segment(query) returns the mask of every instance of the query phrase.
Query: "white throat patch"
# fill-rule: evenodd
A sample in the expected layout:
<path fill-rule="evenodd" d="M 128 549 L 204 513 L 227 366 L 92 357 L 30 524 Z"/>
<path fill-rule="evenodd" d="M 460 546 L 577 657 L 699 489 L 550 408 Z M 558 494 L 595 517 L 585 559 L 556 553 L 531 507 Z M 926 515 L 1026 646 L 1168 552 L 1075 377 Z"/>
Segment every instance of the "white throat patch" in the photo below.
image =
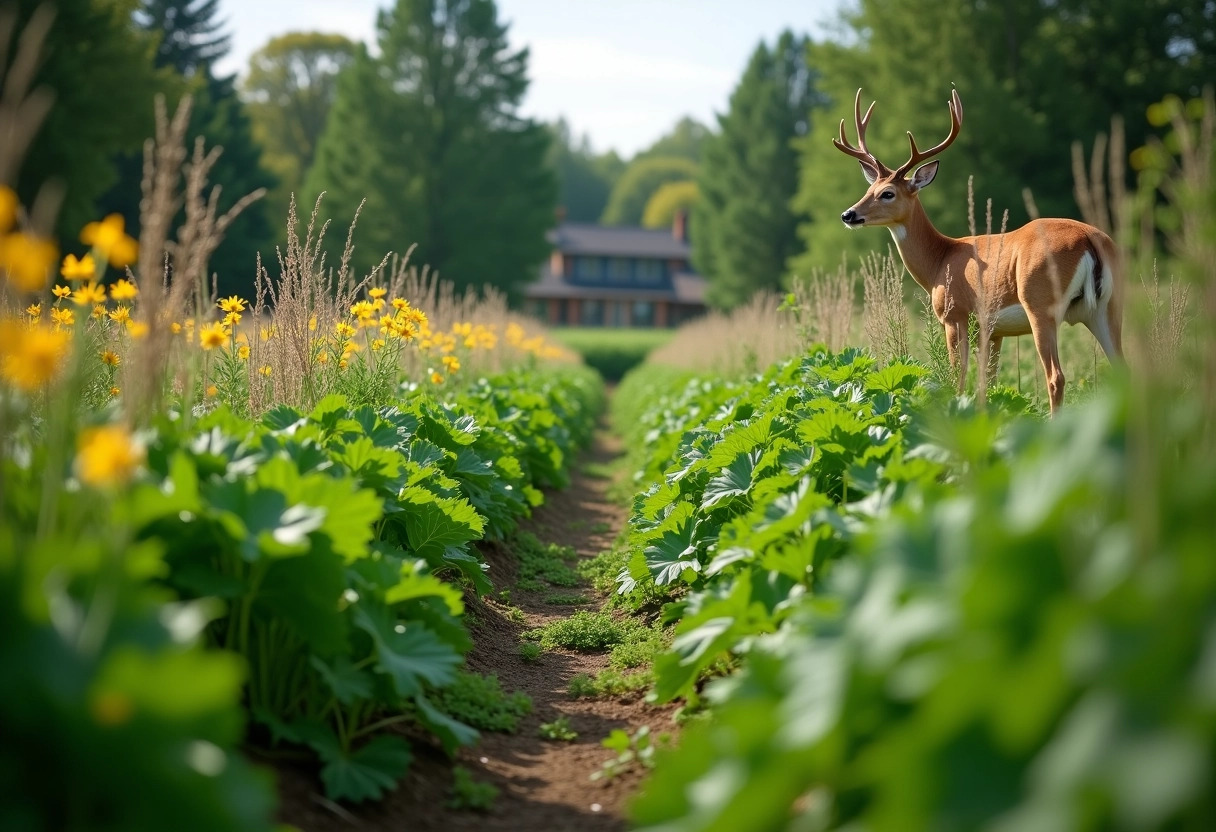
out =
<path fill-rule="evenodd" d="M 893 237 L 897 243 L 903 241 L 907 236 L 907 228 L 903 225 L 896 224 L 889 227 Z"/>

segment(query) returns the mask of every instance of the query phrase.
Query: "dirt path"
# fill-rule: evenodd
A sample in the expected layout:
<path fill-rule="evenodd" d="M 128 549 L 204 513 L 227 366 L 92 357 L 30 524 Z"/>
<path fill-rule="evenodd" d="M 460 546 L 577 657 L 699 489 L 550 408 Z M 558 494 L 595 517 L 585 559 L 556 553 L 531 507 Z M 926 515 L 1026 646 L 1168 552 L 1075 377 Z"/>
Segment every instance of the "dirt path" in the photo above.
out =
<path fill-rule="evenodd" d="M 599 744 L 616 727 L 632 732 L 645 723 L 656 733 L 672 730 L 671 709 L 645 705 L 641 693 L 601 699 L 569 699 L 568 681 L 578 673 L 594 673 L 606 666 L 606 655 L 547 650 L 536 662 L 525 662 L 519 655 L 520 633 L 583 609 L 598 609 L 600 602 L 588 585 L 578 589 L 592 602 L 582 607 L 555 606 L 544 601 L 549 592 L 527 593 L 515 588 L 514 559 L 508 552 L 491 546 L 485 552 L 496 587 L 512 586 L 511 602 L 523 611 L 525 622 L 510 621 L 504 605 L 469 599 L 475 647 L 467 659 L 470 671 L 497 675 L 505 691 L 524 691 L 533 701 L 532 713 L 520 721 L 519 730 L 512 735 L 483 732 L 479 745 L 458 751 L 456 763 L 470 770 L 475 780 L 492 783 L 501 791 L 491 810 L 483 813 L 445 809 L 452 778 L 450 759 L 424 738 L 412 738 L 416 759 L 403 784 L 380 803 L 346 811 L 321 799 L 315 777 L 293 769 L 279 770 L 284 805 L 281 818 L 307 832 L 331 830 L 471 830 L 501 832 L 518 830 L 594 832 L 625 829 L 624 806 L 642 778 L 638 770 L 592 782 L 589 777 L 614 755 Z M 605 496 L 611 483 L 598 472 L 622 453 L 619 439 L 601 428 L 590 451 L 576 465 L 569 490 L 547 493 L 546 502 L 523 527 L 544 542 L 572 546 L 581 558 L 591 558 L 610 547 L 626 519 L 626 510 Z M 565 715 L 579 736 L 572 742 L 545 740 L 538 735 L 539 725 Z"/>

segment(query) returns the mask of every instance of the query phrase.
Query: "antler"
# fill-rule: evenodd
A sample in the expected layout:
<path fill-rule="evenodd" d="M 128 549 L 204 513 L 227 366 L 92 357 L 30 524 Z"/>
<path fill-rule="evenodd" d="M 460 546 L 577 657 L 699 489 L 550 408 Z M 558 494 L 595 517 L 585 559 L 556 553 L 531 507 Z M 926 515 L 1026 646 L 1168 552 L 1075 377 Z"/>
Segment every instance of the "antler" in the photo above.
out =
<path fill-rule="evenodd" d="M 875 102 L 870 105 L 862 117 L 860 105 L 862 91 L 859 87 L 855 99 L 855 119 L 859 146 L 855 148 L 850 144 L 845 135 L 844 119 L 840 121 L 839 139 L 833 139 L 833 144 L 841 151 L 859 160 L 865 165 L 873 166 L 881 176 L 886 176 L 891 173 L 890 169 L 881 163 L 868 149 L 865 138 L 865 133 L 868 126 L 872 111 Z"/>
<path fill-rule="evenodd" d="M 957 137 L 960 131 L 962 119 L 962 104 L 956 89 L 952 90 L 949 106 L 952 122 L 950 132 L 946 139 L 937 145 L 923 152 L 919 151 L 911 131 L 907 133 L 911 150 L 911 158 L 896 170 L 896 177 L 904 175 L 927 160 L 939 154 L 951 145 Z"/>

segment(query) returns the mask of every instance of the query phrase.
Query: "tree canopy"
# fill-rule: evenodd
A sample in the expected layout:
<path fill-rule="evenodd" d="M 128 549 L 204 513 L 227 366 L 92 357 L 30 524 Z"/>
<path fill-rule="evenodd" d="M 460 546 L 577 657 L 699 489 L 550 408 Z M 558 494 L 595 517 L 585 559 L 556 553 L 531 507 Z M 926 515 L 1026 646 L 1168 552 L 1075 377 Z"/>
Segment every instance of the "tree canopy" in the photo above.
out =
<path fill-rule="evenodd" d="M 624 164 L 614 151 L 599 155 L 593 152 L 588 137 L 576 138 L 567 122 L 560 120 L 550 126 L 552 137 L 547 160 L 556 175 L 559 186 L 559 205 L 565 209 L 567 220 L 579 222 L 596 222 L 604 211 L 612 188 L 624 168 Z"/>
<path fill-rule="evenodd" d="M 642 223 L 644 227 L 655 229 L 672 227 L 676 214 L 683 212 L 688 215 L 698 200 L 699 190 L 696 181 L 686 180 L 667 183 L 658 188 L 647 203 L 643 214 Z"/>
<path fill-rule="evenodd" d="M 633 160 L 619 178 L 613 188 L 601 219 L 606 225 L 640 225 L 646 205 L 658 188 L 667 183 L 695 179 L 699 168 L 693 160 L 678 156 L 647 156 Z"/>

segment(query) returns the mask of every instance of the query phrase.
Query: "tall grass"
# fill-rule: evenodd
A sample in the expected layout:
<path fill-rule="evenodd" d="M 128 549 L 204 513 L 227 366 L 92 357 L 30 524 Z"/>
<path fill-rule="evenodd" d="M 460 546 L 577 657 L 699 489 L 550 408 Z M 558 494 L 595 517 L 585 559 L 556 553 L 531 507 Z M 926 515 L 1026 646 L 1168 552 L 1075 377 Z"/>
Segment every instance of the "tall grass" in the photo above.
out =
<path fill-rule="evenodd" d="M 773 293 L 757 293 L 749 302 L 728 313 L 714 311 L 679 328 L 670 342 L 651 353 L 648 361 L 684 369 L 714 372 L 728 377 L 753 372 L 797 353 L 802 345 L 793 317 L 781 310 L 783 300 Z"/>

